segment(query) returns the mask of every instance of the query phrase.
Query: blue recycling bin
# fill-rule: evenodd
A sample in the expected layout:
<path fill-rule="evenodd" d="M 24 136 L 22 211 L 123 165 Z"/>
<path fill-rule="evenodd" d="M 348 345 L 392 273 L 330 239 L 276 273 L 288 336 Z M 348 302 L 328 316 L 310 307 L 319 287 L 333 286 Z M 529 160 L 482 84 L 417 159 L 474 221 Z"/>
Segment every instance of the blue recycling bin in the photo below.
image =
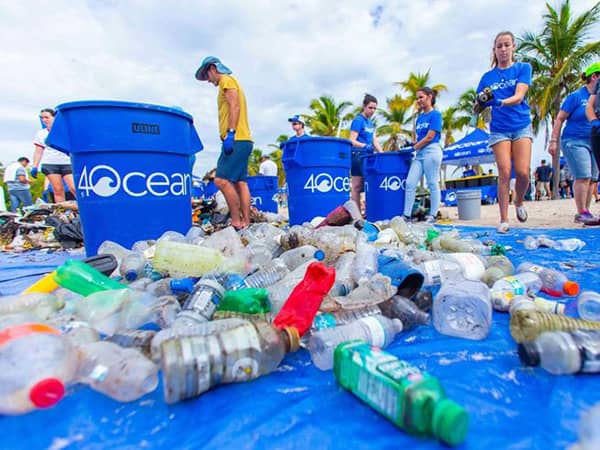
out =
<path fill-rule="evenodd" d="M 406 179 L 409 171 L 412 158 L 412 151 L 403 150 L 396 152 L 370 154 L 363 158 L 364 177 L 365 183 L 366 217 L 368 221 L 386 220 L 403 214 L 405 202 L 405 195 Z"/>
<path fill-rule="evenodd" d="M 185 233 L 192 225 L 191 206 L 193 154 L 202 150 L 203 146 L 193 124 L 192 116 L 178 109 L 154 105 L 115 101 L 77 101 L 63 104 L 57 107 L 57 114 L 47 142 L 51 147 L 70 154 L 87 256 L 95 255 L 100 244 L 105 240 L 112 240 L 129 248 L 136 240 L 157 238 L 168 229 Z"/>
<path fill-rule="evenodd" d="M 251 197 L 251 204 L 259 210 L 261 211 L 278 213 L 278 197 L 277 193 L 278 187 L 278 176 L 266 176 L 258 175 L 247 177 L 247 182 Z"/>
<path fill-rule="evenodd" d="M 288 208 L 290 225 L 301 224 L 311 220 L 317 216 L 326 216 L 329 212 L 349 199 L 350 188 L 351 144 L 350 140 L 328 137 L 306 137 L 308 138 L 289 140 L 283 144 L 283 156 L 282 160 L 286 175 L 288 187 Z"/>

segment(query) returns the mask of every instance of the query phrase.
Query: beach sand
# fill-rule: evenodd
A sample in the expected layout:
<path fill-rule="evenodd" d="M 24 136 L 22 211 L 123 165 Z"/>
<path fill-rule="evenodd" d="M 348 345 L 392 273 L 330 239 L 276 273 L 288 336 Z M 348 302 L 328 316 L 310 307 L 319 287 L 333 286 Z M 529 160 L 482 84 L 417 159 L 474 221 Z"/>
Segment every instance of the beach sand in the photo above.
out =
<path fill-rule="evenodd" d="M 584 228 L 583 225 L 574 223 L 574 216 L 576 212 L 574 200 L 570 199 L 548 200 L 524 202 L 524 205 L 528 213 L 528 220 L 524 223 L 520 223 L 516 218 L 514 205 L 509 205 L 509 226 L 512 228 L 542 228 L 561 229 Z M 496 227 L 499 223 L 499 208 L 497 204 L 492 205 L 481 205 L 481 219 L 464 221 L 458 219 L 458 208 L 441 206 L 440 211 L 443 217 L 448 218 L 445 220 L 439 220 L 439 224 L 452 224 L 464 226 L 473 226 Z M 591 207 L 592 214 L 600 215 L 600 204 L 593 203 Z M 595 227 L 584 227 L 587 228 L 597 228 Z"/>

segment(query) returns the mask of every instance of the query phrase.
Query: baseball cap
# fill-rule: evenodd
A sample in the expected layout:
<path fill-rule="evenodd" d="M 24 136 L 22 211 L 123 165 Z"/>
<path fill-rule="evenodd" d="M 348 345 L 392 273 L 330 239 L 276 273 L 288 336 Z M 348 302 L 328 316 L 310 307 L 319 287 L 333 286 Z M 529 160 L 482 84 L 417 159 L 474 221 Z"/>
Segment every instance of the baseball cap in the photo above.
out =
<path fill-rule="evenodd" d="M 584 74 L 587 78 L 588 77 L 595 73 L 600 72 L 600 62 L 595 62 L 586 68 Z"/>
<path fill-rule="evenodd" d="M 295 123 L 293 122 L 301 123 L 299 124 L 305 125 L 304 121 L 301 119 L 300 115 L 297 114 L 293 116 L 289 118 L 288 117 L 288 122 Z"/>
<path fill-rule="evenodd" d="M 230 74 L 233 72 L 219 60 L 221 59 L 214 56 L 209 56 L 204 58 L 200 66 L 197 70 L 195 76 L 196 79 L 202 81 L 206 81 L 208 78 L 207 72 L 210 65 L 215 65 L 218 72 L 222 74 Z"/>

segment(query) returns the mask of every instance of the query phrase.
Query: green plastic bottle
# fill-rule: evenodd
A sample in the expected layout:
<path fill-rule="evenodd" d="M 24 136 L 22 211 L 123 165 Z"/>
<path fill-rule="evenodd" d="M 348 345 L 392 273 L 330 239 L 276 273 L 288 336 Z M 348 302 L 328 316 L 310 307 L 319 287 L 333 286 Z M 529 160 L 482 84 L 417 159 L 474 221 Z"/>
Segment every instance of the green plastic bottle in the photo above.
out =
<path fill-rule="evenodd" d="M 271 311 L 271 307 L 268 295 L 267 290 L 263 288 L 248 288 L 232 291 L 226 291 L 222 299 L 219 303 L 217 310 L 222 311 L 229 311 L 247 314 L 263 314 Z"/>
<path fill-rule="evenodd" d="M 67 260 L 64 264 L 57 268 L 54 277 L 54 281 L 61 286 L 81 295 L 86 296 L 95 292 L 114 289 L 123 289 L 128 287 L 108 277 L 91 266 L 79 260 Z"/>
<path fill-rule="evenodd" d="M 434 436 L 448 445 L 454 446 L 463 442 L 467 433 L 469 417 L 465 409 L 451 400 L 447 399 L 443 388 L 437 379 L 409 364 L 361 340 L 356 340 L 343 343 L 337 346 L 334 356 L 334 373 L 339 383 L 399 427 L 412 434 Z"/>

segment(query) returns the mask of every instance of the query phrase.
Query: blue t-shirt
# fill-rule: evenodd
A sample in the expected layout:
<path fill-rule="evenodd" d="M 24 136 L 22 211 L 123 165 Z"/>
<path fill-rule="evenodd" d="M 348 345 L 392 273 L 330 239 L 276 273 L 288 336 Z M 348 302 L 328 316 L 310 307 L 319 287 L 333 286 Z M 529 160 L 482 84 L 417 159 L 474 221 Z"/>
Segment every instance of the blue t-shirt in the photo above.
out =
<path fill-rule="evenodd" d="M 369 145 L 373 145 L 373 135 L 375 131 L 375 126 L 372 120 L 368 119 L 361 114 L 358 114 L 354 119 L 351 124 L 350 130 L 358 133 L 357 140 L 358 142 L 363 143 Z M 357 148 L 353 147 L 351 151 L 366 151 L 362 148 Z"/>
<path fill-rule="evenodd" d="M 508 68 L 504 69 L 495 68 L 485 73 L 482 77 L 477 88 L 477 92 L 481 92 L 486 87 L 491 87 L 495 98 L 501 100 L 514 96 L 518 82 L 531 86 L 532 69 L 530 64 L 526 63 L 517 62 Z M 519 130 L 524 128 L 531 124 L 530 108 L 524 98 L 519 104 L 492 108 L 492 117 L 490 125 L 491 132 L 510 132 Z"/>
<path fill-rule="evenodd" d="M 600 77 L 596 82 L 594 89 L 592 91 L 596 96 L 594 107 L 594 109 L 597 118 L 600 118 Z"/>
<path fill-rule="evenodd" d="M 417 142 L 424 138 L 429 130 L 432 130 L 436 132 L 436 135 L 430 143 L 435 143 L 440 141 L 441 132 L 442 128 L 442 117 L 440 112 L 434 109 L 427 113 L 423 113 L 418 115 L 416 122 L 416 132 Z"/>
<path fill-rule="evenodd" d="M 585 111 L 590 94 L 585 86 L 568 95 L 562 104 L 560 109 L 569 115 L 562 132 L 562 140 L 575 139 L 589 139 L 591 131 L 591 126 L 585 114 Z"/>
<path fill-rule="evenodd" d="M 304 134 L 300 136 L 296 136 L 296 135 L 291 136 L 288 140 L 291 141 L 295 140 L 304 139 L 310 137 L 307 133 Z"/>

